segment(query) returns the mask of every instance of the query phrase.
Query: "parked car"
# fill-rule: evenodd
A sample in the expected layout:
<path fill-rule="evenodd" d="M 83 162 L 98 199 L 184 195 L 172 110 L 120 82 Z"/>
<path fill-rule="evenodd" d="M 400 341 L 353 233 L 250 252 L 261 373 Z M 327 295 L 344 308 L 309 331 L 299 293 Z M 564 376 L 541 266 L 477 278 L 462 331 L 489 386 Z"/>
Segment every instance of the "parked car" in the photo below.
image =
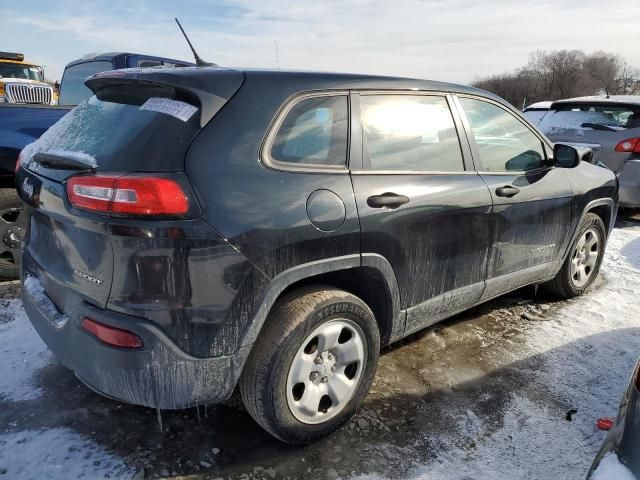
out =
<path fill-rule="evenodd" d="M 129 403 L 169 410 L 220 402 L 229 397 L 237 384 L 251 417 L 275 437 L 292 444 L 306 444 L 327 435 L 348 421 L 363 401 L 374 378 L 380 348 L 461 311 L 528 284 L 542 284 L 566 298 L 582 294 L 595 280 L 616 214 L 617 193 L 614 174 L 581 161 L 575 148 L 549 142 L 505 101 L 481 90 L 438 82 L 360 75 L 194 67 L 190 68 L 104 72 L 86 80 L 94 94 L 22 152 L 17 187 L 27 207 L 29 229 L 23 253 L 23 305 L 36 330 L 59 359 L 95 392 Z"/>
<path fill-rule="evenodd" d="M 548 101 L 541 101 L 530 105 L 523 110 L 523 114 L 532 124 L 537 125 L 544 116 L 549 110 L 551 105 L 554 102 Z"/>
<path fill-rule="evenodd" d="M 614 462 L 618 462 L 625 466 L 636 478 L 640 478 L 640 361 L 636 366 L 621 403 L 616 420 L 612 429 L 608 421 L 603 423 L 607 426 L 602 428 L 611 428 L 610 432 L 596 458 L 587 476 L 588 480 L 607 477 L 596 475 L 597 471 L 606 469 L 604 463 L 612 460 L 607 457 L 614 457 Z"/>
<path fill-rule="evenodd" d="M 84 85 L 84 81 L 88 76 L 104 70 L 113 70 L 134 67 L 144 68 L 158 66 L 191 66 L 191 63 L 162 57 L 119 52 L 115 53 L 92 54 L 71 62 L 65 68 L 61 83 L 58 87 L 60 91 L 60 106 L 28 105 L 17 105 L 0 101 L 0 280 L 18 279 L 19 249 L 24 231 L 24 223 L 21 212 L 21 202 L 15 191 L 14 171 L 19 152 L 28 144 L 36 140 L 51 126 L 78 104 L 92 96 L 92 92 Z M 0 75 L 4 64 L 0 58 Z M 2 95 L 2 79 L 0 79 L 0 95 Z"/>
<path fill-rule="evenodd" d="M 162 57 L 122 52 L 111 52 L 113 53 L 89 54 L 71 62 L 66 65 L 59 88 L 60 92 L 60 104 L 75 106 L 92 96 L 91 90 L 85 86 L 84 81 L 91 75 L 104 71 L 116 70 L 130 68 L 144 68 L 165 66 L 176 67 L 194 66 L 193 63 Z"/>
<path fill-rule="evenodd" d="M 553 103 L 548 114 L 538 123 L 538 128 L 552 141 L 581 145 L 591 148 L 594 153 L 594 162 L 604 164 L 616 174 L 620 185 L 620 206 L 632 208 L 640 207 L 640 96 L 623 95 L 604 97 L 586 97 L 563 100 Z"/>

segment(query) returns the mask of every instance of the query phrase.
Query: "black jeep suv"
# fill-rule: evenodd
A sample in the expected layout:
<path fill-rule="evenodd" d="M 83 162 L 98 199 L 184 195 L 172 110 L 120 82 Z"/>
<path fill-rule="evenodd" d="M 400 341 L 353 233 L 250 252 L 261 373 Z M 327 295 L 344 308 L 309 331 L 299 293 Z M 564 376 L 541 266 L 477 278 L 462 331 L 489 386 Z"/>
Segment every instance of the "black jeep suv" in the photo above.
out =
<path fill-rule="evenodd" d="M 527 284 L 544 284 L 566 298 L 582 294 L 596 278 L 616 213 L 617 187 L 613 173 L 579 160 L 579 152 L 565 144 L 554 146 L 506 102 L 480 90 L 437 82 L 360 75 L 196 68 L 106 72 L 89 78 L 85 84 L 95 93 L 22 152 L 16 181 L 28 214 L 22 273 L 24 307 L 39 334 L 62 362 L 95 392 L 129 403 L 165 409 L 174 409 L 223 401 L 238 387 L 248 411 L 261 426 L 283 441 L 298 445 L 314 441 L 344 424 L 363 401 L 375 375 L 380 348 L 451 315 Z"/>

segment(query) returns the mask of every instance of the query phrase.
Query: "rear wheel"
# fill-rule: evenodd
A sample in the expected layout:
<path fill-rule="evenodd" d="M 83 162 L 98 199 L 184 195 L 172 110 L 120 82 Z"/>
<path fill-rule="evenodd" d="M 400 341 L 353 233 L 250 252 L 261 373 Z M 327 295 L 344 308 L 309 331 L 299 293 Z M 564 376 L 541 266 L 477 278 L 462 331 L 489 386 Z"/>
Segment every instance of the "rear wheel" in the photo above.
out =
<path fill-rule="evenodd" d="M 565 261 L 562 268 L 554 279 L 543 285 L 550 291 L 566 298 L 570 298 L 581 295 L 588 289 L 595 280 L 599 272 L 603 257 L 606 239 L 606 231 L 601 218 L 593 213 L 589 213 L 585 216 L 580 224 L 578 234 Z"/>
<path fill-rule="evenodd" d="M 291 444 L 304 444 L 313 442 L 331 433 L 348 421 L 362 403 L 373 381 L 378 361 L 380 344 L 379 333 L 373 313 L 363 301 L 347 292 L 330 287 L 314 286 L 294 291 L 279 301 L 270 314 L 266 324 L 247 362 L 240 383 L 240 391 L 247 410 L 259 424 L 277 438 Z"/>
<path fill-rule="evenodd" d="M 25 229 L 23 205 L 15 190 L 11 189 L 0 189 L 0 280 L 11 280 L 18 279 L 21 254 L 20 249 L 24 236 Z"/>

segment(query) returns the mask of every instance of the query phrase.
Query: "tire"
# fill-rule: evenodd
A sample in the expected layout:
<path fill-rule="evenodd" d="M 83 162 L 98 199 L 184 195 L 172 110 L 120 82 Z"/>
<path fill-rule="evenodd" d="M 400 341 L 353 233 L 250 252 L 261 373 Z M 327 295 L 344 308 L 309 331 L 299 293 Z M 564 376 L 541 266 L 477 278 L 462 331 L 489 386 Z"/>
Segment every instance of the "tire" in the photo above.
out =
<path fill-rule="evenodd" d="M 572 298 L 584 294 L 596 279 L 598 275 L 604 255 L 607 235 L 604 224 L 599 216 L 589 212 L 582 220 L 578 228 L 578 233 L 572 245 L 568 255 L 561 269 L 553 280 L 542 285 L 545 289 L 564 298 Z M 589 260 L 594 247 L 588 247 L 595 238 L 597 254 L 594 260 Z M 579 271 L 580 266 L 586 266 L 581 275 Z M 585 250 L 581 251 L 583 246 Z"/>
<path fill-rule="evenodd" d="M 19 275 L 20 261 L 21 254 L 20 250 L 24 235 L 24 215 L 22 202 L 14 189 L 10 188 L 0 189 L 0 281 L 17 279 Z"/>
<path fill-rule="evenodd" d="M 380 345 L 379 331 L 373 313 L 363 301 L 348 292 L 328 286 L 303 287 L 287 294 L 275 304 L 246 363 L 239 385 L 244 405 L 255 421 L 276 438 L 293 445 L 309 444 L 330 434 L 346 423 L 362 404 L 373 382 L 379 357 Z M 357 357 L 362 360 L 347 364 L 347 356 Z M 318 365 L 318 357 L 323 358 L 323 363 Z M 363 349 L 358 348 L 358 337 Z M 314 412 L 316 400 L 319 408 Z M 340 397 L 347 390 L 350 394 Z M 334 345 L 325 350 L 325 345 Z"/>

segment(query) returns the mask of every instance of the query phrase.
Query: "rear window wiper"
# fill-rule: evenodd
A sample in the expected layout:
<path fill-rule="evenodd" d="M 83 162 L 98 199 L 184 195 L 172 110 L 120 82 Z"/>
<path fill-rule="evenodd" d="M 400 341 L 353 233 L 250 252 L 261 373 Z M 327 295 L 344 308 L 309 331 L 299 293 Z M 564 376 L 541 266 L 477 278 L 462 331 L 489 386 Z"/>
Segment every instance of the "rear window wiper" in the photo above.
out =
<path fill-rule="evenodd" d="M 609 126 L 595 123 L 586 122 L 581 124 L 581 127 L 585 127 L 590 128 L 597 130 L 610 131 L 617 131 L 616 129 Z"/>
<path fill-rule="evenodd" d="M 71 157 L 48 153 L 38 153 L 33 156 L 33 161 L 45 167 L 49 168 L 67 170 L 90 171 L 96 171 L 96 166 L 80 159 Z"/>

